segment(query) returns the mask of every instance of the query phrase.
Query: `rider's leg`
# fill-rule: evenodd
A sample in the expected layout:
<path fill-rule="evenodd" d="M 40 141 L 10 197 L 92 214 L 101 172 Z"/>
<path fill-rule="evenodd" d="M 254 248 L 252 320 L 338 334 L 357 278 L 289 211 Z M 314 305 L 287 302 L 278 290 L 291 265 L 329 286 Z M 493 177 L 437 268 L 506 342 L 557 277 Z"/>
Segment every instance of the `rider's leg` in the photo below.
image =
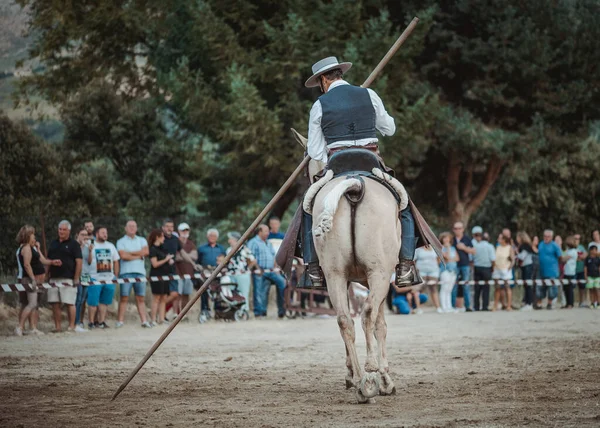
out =
<path fill-rule="evenodd" d="M 301 232 L 303 257 L 304 261 L 308 266 L 307 270 L 308 275 L 313 287 L 319 287 L 323 285 L 323 276 L 322 271 L 319 265 L 319 260 L 314 245 L 312 233 L 312 226 L 313 220 L 311 215 L 303 211 Z"/>
<path fill-rule="evenodd" d="M 414 263 L 414 255 L 418 238 L 415 235 L 415 222 L 411 211 L 410 206 L 401 211 L 402 243 L 399 258 L 399 263 L 396 268 L 396 277 L 395 284 L 400 287 L 405 287 L 422 283 L 422 280 Z"/>

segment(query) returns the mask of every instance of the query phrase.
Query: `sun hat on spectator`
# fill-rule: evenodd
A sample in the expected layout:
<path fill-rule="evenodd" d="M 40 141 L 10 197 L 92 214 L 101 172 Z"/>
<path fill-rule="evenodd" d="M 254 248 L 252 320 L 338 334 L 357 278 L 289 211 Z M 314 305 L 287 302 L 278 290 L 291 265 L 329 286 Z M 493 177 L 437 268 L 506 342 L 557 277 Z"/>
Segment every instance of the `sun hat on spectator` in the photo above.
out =
<path fill-rule="evenodd" d="M 190 230 L 190 226 L 186 223 L 184 222 L 178 225 L 178 231 Z"/>
<path fill-rule="evenodd" d="M 232 231 L 234 232 L 228 232 L 227 235 L 228 238 L 232 238 L 238 240 L 241 238 L 241 234 L 238 232 Z"/>
<path fill-rule="evenodd" d="M 483 231 L 482 227 L 478 226 L 474 226 L 476 227 L 473 227 L 471 232 L 472 234 L 473 235 L 478 234 L 482 234 L 483 232 Z"/>

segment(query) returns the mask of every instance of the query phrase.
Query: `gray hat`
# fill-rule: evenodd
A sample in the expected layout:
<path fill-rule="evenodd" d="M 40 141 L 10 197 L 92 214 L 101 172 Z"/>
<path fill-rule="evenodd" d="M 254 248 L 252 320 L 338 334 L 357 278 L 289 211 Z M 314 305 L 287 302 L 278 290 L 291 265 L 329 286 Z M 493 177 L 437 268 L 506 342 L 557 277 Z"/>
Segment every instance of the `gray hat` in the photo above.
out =
<path fill-rule="evenodd" d="M 232 238 L 238 240 L 241 238 L 241 234 L 238 232 L 232 231 L 234 232 L 228 232 L 227 235 L 228 238 Z"/>
<path fill-rule="evenodd" d="M 473 235 L 478 234 L 482 234 L 483 232 L 483 231 L 482 227 L 478 226 L 474 226 L 476 227 L 473 227 L 471 232 L 472 234 Z"/>
<path fill-rule="evenodd" d="M 323 59 L 314 64 L 312 68 L 313 75 L 305 82 L 305 86 L 309 88 L 319 86 L 318 79 L 319 76 L 333 69 L 337 68 L 341 69 L 342 73 L 346 73 L 351 67 L 353 63 L 347 62 L 339 63 L 336 57 L 331 56 Z"/>

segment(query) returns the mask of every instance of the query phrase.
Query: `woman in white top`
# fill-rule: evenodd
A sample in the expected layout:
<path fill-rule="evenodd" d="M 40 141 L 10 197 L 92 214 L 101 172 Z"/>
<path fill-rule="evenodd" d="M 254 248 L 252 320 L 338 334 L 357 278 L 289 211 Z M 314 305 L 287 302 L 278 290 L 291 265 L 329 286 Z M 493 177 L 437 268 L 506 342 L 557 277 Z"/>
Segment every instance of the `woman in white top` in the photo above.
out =
<path fill-rule="evenodd" d="M 496 249 L 496 258 L 494 272 L 493 270 L 492 278 L 501 281 L 496 284 L 495 290 L 493 311 L 497 310 L 500 298 L 505 301 L 504 305 L 507 311 L 512 311 L 512 291 L 511 287 L 513 278 L 512 271 L 516 258 L 514 249 L 511 243 L 511 239 L 504 235 L 501 235 L 500 240 L 500 244 Z M 505 296 L 502 296 L 502 291 L 504 291 Z"/>
<path fill-rule="evenodd" d="M 429 291 L 433 302 L 438 312 L 441 312 L 438 291 L 438 283 L 440 272 L 439 266 L 440 261 L 432 247 L 428 245 L 418 248 L 415 252 L 414 260 L 417 268 L 422 276 L 424 283 L 424 289 Z"/>
<path fill-rule="evenodd" d="M 574 285 L 570 281 L 575 279 L 576 275 L 576 267 L 578 256 L 577 245 L 574 236 L 568 236 L 565 241 L 567 249 L 564 255 L 564 259 L 566 262 L 564 266 L 564 279 L 570 282 L 563 284 L 563 288 L 566 300 L 565 308 L 569 309 L 573 308 L 574 300 Z"/>

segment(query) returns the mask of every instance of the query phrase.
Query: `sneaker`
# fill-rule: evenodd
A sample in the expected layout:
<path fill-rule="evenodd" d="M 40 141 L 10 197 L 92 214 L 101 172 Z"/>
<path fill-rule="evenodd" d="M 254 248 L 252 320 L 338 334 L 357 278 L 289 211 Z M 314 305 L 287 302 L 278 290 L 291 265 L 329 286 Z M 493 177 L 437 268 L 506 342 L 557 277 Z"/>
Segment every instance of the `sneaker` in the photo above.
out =
<path fill-rule="evenodd" d="M 532 305 L 525 305 L 519 309 L 521 310 L 519 311 L 532 311 L 533 309 Z"/>
<path fill-rule="evenodd" d="M 437 313 L 444 313 L 444 310 L 440 307 L 437 308 Z"/>
<path fill-rule="evenodd" d="M 98 327 L 96 325 L 95 323 L 90 323 L 92 322 L 88 323 L 88 329 L 91 330 Z"/>
<path fill-rule="evenodd" d="M 21 328 L 20 327 L 16 327 L 15 330 L 15 335 L 18 336 L 23 336 L 23 332 Z"/>
<path fill-rule="evenodd" d="M 466 308 L 464 307 L 460 307 L 462 308 L 457 308 L 458 310 L 456 311 L 462 313 L 466 312 Z"/>
<path fill-rule="evenodd" d="M 152 325 L 148 322 L 147 321 L 141 324 L 142 329 L 143 328 L 152 328 Z"/>
<path fill-rule="evenodd" d="M 68 333 L 73 333 L 75 332 L 75 328 L 68 327 L 67 330 Z"/>
<path fill-rule="evenodd" d="M 37 335 L 42 336 L 40 335 L 44 335 L 46 334 L 36 328 L 35 328 L 31 330 L 30 331 L 29 333 L 33 335 Z"/>
<path fill-rule="evenodd" d="M 594 302 L 593 304 L 593 308 L 596 309 L 598 308 L 599 304 L 598 302 Z"/>
<path fill-rule="evenodd" d="M 158 324 L 155 322 L 151 322 L 150 325 L 150 327 L 156 327 Z"/>
<path fill-rule="evenodd" d="M 553 303 L 549 303 L 546 308 L 547 310 L 551 310 L 553 309 L 552 304 Z"/>
<path fill-rule="evenodd" d="M 110 327 L 104 322 L 100 323 L 98 323 L 97 328 L 103 329 L 107 329 Z"/>
<path fill-rule="evenodd" d="M 415 314 L 417 315 L 421 315 L 423 314 L 423 310 L 420 308 L 418 309 L 416 309 Z"/>
<path fill-rule="evenodd" d="M 474 311 L 470 308 L 466 308 L 466 312 L 472 312 Z"/>
<path fill-rule="evenodd" d="M 124 323 L 119 321 L 117 321 L 115 325 L 115 328 L 119 328 L 123 327 Z"/>
<path fill-rule="evenodd" d="M 80 325 L 77 325 L 74 330 L 75 332 L 80 333 L 86 332 L 89 330 L 87 330 Z"/>

